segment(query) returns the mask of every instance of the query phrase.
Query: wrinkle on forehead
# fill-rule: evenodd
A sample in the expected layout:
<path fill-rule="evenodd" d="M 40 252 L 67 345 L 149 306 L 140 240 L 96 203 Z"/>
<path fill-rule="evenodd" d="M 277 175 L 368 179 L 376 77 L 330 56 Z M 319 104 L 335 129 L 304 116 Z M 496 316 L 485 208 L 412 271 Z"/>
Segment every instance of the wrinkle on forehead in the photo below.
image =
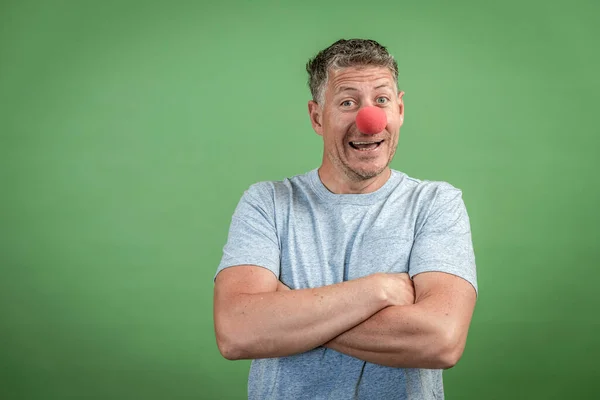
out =
<path fill-rule="evenodd" d="M 387 84 L 391 88 L 397 90 L 392 73 L 386 67 L 350 67 L 337 70 L 331 70 L 328 86 L 332 89 L 332 93 L 335 93 L 336 88 L 343 86 L 362 86 L 371 83 L 373 87 L 383 84 Z"/>

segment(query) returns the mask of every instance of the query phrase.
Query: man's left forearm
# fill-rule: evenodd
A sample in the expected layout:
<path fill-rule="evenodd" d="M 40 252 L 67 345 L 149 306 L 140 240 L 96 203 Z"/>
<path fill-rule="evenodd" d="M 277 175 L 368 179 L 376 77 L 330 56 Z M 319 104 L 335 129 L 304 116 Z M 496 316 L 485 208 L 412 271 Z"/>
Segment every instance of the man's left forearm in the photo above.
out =
<path fill-rule="evenodd" d="M 462 353 L 466 339 L 466 330 L 459 326 L 447 315 L 443 312 L 431 311 L 426 302 L 412 305 L 388 307 L 375 314 L 367 320 L 325 344 L 329 348 L 354 357 L 373 363 L 392 367 L 413 368 L 442 369 L 449 368 L 455 365 Z"/>

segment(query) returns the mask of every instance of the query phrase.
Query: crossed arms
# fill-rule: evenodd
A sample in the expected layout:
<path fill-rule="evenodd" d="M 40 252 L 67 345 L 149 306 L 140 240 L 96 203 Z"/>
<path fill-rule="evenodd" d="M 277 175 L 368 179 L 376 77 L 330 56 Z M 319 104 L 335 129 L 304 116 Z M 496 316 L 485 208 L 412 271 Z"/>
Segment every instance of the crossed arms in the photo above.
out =
<path fill-rule="evenodd" d="M 304 352 L 323 346 L 369 362 L 392 367 L 441 369 L 450 368 L 458 362 L 464 350 L 468 330 L 476 300 L 476 293 L 471 284 L 459 277 L 441 272 L 425 272 L 414 276 L 412 280 L 404 273 L 378 273 L 354 280 L 312 289 L 291 290 L 284 285 L 268 270 L 259 266 L 243 265 L 224 269 L 216 276 L 214 298 L 214 319 L 217 342 L 221 354 L 228 359 L 249 359 L 287 356 Z"/>

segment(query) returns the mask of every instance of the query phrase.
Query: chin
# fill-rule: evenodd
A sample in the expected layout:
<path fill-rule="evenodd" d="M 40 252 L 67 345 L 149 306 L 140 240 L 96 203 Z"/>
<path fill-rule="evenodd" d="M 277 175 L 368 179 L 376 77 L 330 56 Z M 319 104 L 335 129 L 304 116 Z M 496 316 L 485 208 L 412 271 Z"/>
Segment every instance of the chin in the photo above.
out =
<path fill-rule="evenodd" d="M 375 167 L 373 166 L 365 168 L 349 168 L 358 180 L 363 180 L 370 179 L 376 177 L 386 170 L 387 164 L 382 167 Z"/>

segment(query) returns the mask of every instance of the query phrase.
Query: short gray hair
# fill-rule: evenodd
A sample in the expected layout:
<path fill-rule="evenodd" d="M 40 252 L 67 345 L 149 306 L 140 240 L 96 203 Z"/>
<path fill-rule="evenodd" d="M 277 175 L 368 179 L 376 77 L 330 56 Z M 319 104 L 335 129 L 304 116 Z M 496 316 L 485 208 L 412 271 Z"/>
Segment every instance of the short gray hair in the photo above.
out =
<path fill-rule="evenodd" d="M 314 101 L 320 104 L 324 103 L 324 93 L 327 82 L 329 70 L 360 66 L 378 66 L 388 68 L 392 74 L 397 86 L 398 78 L 398 68 L 396 60 L 388 52 L 386 48 L 374 40 L 362 39 L 341 39 L 320 52 L 306 64 L 306 69 L 309 75 L 308 84 Z"/>

